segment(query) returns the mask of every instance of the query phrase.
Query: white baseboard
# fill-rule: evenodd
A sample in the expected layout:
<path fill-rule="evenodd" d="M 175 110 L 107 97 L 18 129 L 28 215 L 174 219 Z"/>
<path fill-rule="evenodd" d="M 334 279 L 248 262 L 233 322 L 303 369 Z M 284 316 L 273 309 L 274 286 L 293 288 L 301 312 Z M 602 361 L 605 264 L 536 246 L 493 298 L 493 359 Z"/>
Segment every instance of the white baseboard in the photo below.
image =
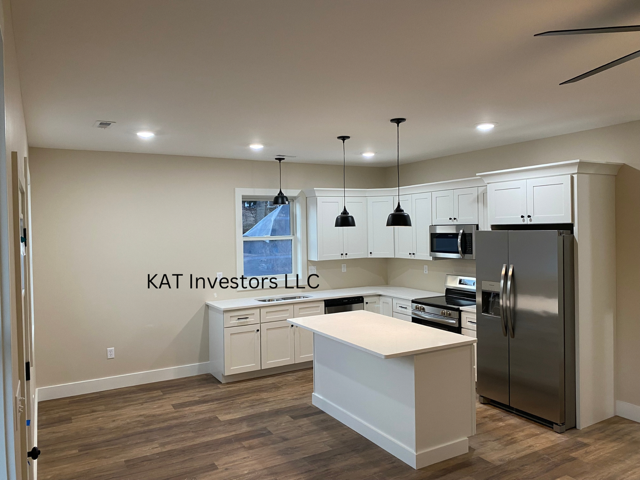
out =
<path fill-rule="evenodd" d="M 625 402 L 621 401 L 616 401 L 616 415 L 640 423 L 640 406 Z"/>
<path fill-rule="evenodd" d="M 140 372 L 83 381 L 65 384 L 55 385 L 37 388 L 36 393 L 38 401 L 43 401 L 103 391 L 181 378 L 209 373 L 209 362 L 203 362 L 194 364 Z"/>
<path fill-rule="evenodd" d="M 464 438 L 426 450 L 416 452 L 368 423 L 358 418 L 332 402 L 313 392 L 312 399 L 312 404 L 338 420 L 347 426 L 406 463 L 415 469 L 419 469 L 468 452 L 469 448 L 468 438 Z"/>

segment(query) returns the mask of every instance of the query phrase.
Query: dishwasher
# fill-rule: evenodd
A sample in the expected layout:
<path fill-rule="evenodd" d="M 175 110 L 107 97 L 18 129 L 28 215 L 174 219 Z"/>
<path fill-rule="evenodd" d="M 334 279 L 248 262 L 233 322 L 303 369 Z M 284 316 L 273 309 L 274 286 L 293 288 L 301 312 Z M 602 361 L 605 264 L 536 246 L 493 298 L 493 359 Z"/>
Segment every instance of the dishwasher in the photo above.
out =
<path fill-rule="evenodd" d="M 357 297 L 349 297 L 325 300 L 324 304 L 325 308 L 325 314 L 337 313 L 342 312 L 360 310 L 364 310 L 364 298 L 362 295 Z"/>

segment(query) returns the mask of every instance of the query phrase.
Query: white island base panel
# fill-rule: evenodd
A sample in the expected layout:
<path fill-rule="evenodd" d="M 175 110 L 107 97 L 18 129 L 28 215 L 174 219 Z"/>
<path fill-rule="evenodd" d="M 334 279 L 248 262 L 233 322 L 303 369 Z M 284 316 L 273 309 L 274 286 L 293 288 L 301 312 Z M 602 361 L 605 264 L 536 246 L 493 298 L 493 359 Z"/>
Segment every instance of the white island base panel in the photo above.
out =
<path fill-rule="evenodd" d="M 383 358 L 322 335 L 314 333 L 314 383 L 313 404 L 414 468 L 418 469 L 468 452 L 468 437 L 475 434 L 475 381 L 473 373 L 474 356 L 472 343 L 420 354 L 389 358 Z"/>

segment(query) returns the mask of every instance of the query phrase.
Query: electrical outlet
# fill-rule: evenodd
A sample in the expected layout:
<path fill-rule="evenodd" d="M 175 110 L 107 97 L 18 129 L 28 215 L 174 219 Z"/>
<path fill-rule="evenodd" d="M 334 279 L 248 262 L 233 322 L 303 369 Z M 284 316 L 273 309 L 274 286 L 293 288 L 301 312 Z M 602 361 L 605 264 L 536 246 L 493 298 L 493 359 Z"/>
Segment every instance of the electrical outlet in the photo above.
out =
<path fill-rule="evenodd" d="M 220 279 L 222 278 L 223 274 L 223 272 L 217 272 L 217 278 Z"/>
<path fill-rule="evenodd" d="M 115 349 L 114 347 L 111 347 L 107 348 L 107 358 L 110 359 L 114 359 L 115 357 Z"/>
<path fill-rule="evenodd" d="M 347 265 L 346 264 L 342 264 L 342 273 L 345 273 L 347 268 Z"/>
<path fill-rule="evenodd" d="M 310 275 L 318 273 L 317 272 L 316 266 L 309 266 L 309 272 L 308 272 Z"/>
<path fill-rule="evenodd" d="M 428 274 L 428 266 L 426 265 L 424 265 L 424 274 Z"/>

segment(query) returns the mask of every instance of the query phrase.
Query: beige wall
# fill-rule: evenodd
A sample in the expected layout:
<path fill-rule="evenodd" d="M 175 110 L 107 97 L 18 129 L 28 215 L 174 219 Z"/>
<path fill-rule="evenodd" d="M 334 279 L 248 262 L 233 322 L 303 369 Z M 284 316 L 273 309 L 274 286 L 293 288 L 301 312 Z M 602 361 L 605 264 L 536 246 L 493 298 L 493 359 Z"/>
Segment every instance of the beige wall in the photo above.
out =
<path fill-rule="evenodd" d="M 625 163 L 616 177 L 616 247 L 617 281 L 616 365 L 616 399 L 640 406 L 640 376 L 637 371 L 640 364 L 640 252 L 637 247 L 637 240 L 640 235 L 640 193 L 640 121 L 603 128 L 429 160 L 401 166 L 401 184 L 406 185 L 470 177 L 481 172 L 576 159 Z M 389 282 L 396 285 L 419 286 L 433 285 L 430 280 L 419 280 L 427 277 L 422 272 L 424 262 L 390 260 L 388 267 Z M 390 167 L 387 171 L 387 186 L 394 186 L 394 169 Z M 439 262 L 427 262 L 434 268 Z"/>
<path fill-rule="evenodd" d="M 33 197 L 34 267 L 37 354 L 39 358 L 38 387 L 208 361 L 208 327 L 204 320 L 204 301 L 215 299 L 212 290 L 190 290 L 183 287 L 177 290 L 147 290 L 147 273 L 181 273 L 215 277 L 217 271 L 231 277 L 236 274 L 235 244 L 235 187 L 273 188 L 279 184 L 277 163 L 190 157 L 55 150 L 31 148 L 31 169 Z M 346 262 L 316 262 L 322 288 L 386 284 L 386 260 L 350 260 Z M 284 188 L 335 187 L 342 183 L 342 167 L 283 163 L 283 184 Z M 348 185 L 358 188 L 383 185 L 385 168 L 348 168 L 347 175 Z M 215 289 L 218 300 L 243 295 L 235 291 Z M 116 347 L 116 359 L 106 360 L 106 347 Z M 340 273 L 341 263 L 348 263 L 347 273 Z"/>

